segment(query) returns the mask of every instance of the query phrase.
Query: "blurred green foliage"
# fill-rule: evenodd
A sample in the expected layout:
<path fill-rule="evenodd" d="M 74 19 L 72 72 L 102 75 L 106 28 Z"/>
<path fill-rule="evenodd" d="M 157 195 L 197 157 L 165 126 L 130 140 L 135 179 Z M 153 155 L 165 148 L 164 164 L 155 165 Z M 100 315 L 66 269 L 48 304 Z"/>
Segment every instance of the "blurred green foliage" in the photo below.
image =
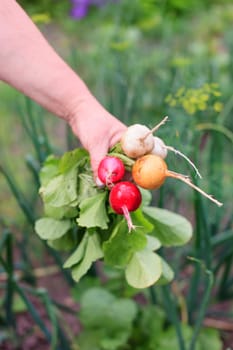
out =
<path fill-rule="evenodd" d="M 103 105 L 127 124 L 142 122 L 152 127 L 165 115 L 169 116 L 169 127 L 160 128 L 158 134 L 167 144 L 175 147 L 191 158 L 204 177 L 198 181 L 189 166 L 173 154 L 169 154 L 167 160 L 170 169 L 190 175 L 195 183 L 224 203 L 223 208 L 219 209 L 182 184 L 169 179 L 161 191 L 154 192 L 154 204 L 179 212 L 191 219 L 195 229 L 194 239 L 189 246 L 171 253 L 163 252 L 172 264 L 176 278 L 174 288 L 145 291 L 152 296 L 153 303 L 157 304 L 162 296 L 164 309 L 172 326 L 167 338 L 182 341 L 183 324 L 179 324 L 179 317 L 186 314 L 186 321 L 196 329 L 195 341 L 204 314 L 212 305 L 220 300 L 231 300 L 233 293 L 232 266 L 233 256 L 232 189 L 233 173 L 232 163 L 233 123 L 233 94 L 233 7 L 231 1 L 171 0 L 122 0 L 99 9 L 92 7 L 84 19 L 76 21 L 69 17 L 71 5 L 69 0 L 21 0 L 20 2 L 54 47 L 81 76 Z M 6 235 L 7 247 L 15 243 L 20 251 L 19 258 L 14 264 L 5 264 L 6 272 L 9 265 L 7 287 L 13 289 L 12 268 L 20 266 L 27 281 L 33 280 L 31 267 L 33 258 L 40 260 L 47 248 L 35 241 L 35 235 L 31 227 L 40 210 L 37 194 L 38 186 L 38 170 L 45 156 L 52 150 L 58 153 L 78 145 L 62 123 L 30 101 L 26 103 L 20 94 L 1 83 L 0 87 L 1 101 L 0 112 L 2 120 L 0 135 L 2 173 L 0 178 L 1 198 L 0 204 L 1 214 L 0 227 L 5 230 L 9 225 L 15 234 L 14 242 Z M 127 289 L 127 296 L 136 296 L 122 281 L 111 275 L 109 281 L 121 288 L 121 293 Z M 11 293 L 6 304 L 6 315 L 10 324 L 12 320 Z M 210 284 L 210 271 L 215 280 Z M 0 256 L 5 260 L 5 250 Z M 60 260 L 53 256 L 58 266 Z M 43 330 L 40 320 L 34 315 Z M 187 260 L 189 255 L 195 260 Z M 196 310 L 204 312 L 197 315 Z M 13 192 L 12 196 L 7 183 Z M 18 208 L 22 209 L 22 216 Z M 11 259 L 9 251 L 7 257 Z"/>

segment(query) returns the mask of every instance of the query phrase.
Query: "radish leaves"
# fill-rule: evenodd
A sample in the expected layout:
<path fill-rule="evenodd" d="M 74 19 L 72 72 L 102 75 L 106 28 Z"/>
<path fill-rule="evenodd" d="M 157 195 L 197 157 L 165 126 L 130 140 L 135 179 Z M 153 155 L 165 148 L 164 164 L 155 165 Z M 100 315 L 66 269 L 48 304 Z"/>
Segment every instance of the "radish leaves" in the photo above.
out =
<path fill-rule="evenodd" d="M 69 250 L 70 254 L 64 264 L 64 268 L 70 269 L 74 280 L 79 281 L 97 260 L 103 259 L 105 264 L 124 271 L 126 280 L 130 285 L 136 288 L 145 288 L 155 283 L 169 283 L 173 277 L 173 271 L 166 261 L 160 257 L 158 249 L 163 246 L 173 246 L 186 244 L 192 235 L 192 228 L 190 223 L 184 218 L 167 210 L 150 206 L 152 199 L 151 192 L 147 190 L 141 190 L 142 203 L 138 209 L 130 213 L 134 225 L 133 230 L 129 231 L 126 221 L 123 216 L 116 213 L 110 206 L 109 195 L 111 190 L 108 186 L 98 187 L 93 179 L 89 156 L 83 149 L 77 149 L 66 153 L 60 157 L 49 156 L 41 168 L 40 175 L 41 186 L 39 191 L 43 203 L 44 215 L 36 221 L 35 230 L 42 240 L 47 240 L 48 245 L 57 250 Z M 124 156 L 123 163 L 127 170 L 132 166 L 130 158 Z"/>

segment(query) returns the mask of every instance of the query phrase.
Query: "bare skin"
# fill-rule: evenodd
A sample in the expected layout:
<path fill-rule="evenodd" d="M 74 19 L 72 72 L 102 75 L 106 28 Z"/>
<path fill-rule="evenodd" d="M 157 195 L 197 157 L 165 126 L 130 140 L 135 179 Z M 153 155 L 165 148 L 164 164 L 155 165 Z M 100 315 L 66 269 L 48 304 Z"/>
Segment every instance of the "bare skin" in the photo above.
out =
<path fill-rule="evenodd" d="M 106 154 L 109 148 L 113 146 L 121 137 L 126 128 L 126 126 L 104 108 L 91 93 L 86 85 L 83 81 L 66 63 L 55 51 L 24 11 L 15 0 L 0 0 L 0 79 L 34 100 L 46 109 L 55 115 L 66 120 L 72 129 L 73 133 L 78 137 L 82 145 L 90 152 L 92 168 L 95 176 L 97 175 L 98 164 Z"/>

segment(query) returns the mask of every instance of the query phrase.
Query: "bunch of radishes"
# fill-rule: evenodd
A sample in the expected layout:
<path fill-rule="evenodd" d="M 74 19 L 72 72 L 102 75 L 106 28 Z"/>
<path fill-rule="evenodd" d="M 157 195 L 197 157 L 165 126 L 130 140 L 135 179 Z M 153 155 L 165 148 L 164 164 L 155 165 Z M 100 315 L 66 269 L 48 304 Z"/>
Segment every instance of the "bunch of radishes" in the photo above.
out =
<path fill-rule="evenodd" d="M 129 231 L 134 228 L 129 212 L 134 211 L 141 205 L 142 197 L 138 186 L 145 189 L 151 190 L 159 188 L 164 182 L 167 177 L 172 177 L 181 180 L 214 202 L 219 206 L 223 205 L 211 196 L 207 194 L 191 182 L 189 177 L 169 170 L 164 159 L 167 155 L 167 151 L 170 150 L 184 157 L 193 167 L 199 177 L 201 177 L 199 171 L 191 161 L 184 154 L 170 146 L 166 146 L 162 139 L 153 136 L 153 133 L 163 124 L 167 121 L 168 117 L 165 117 L 162 121 L 151 130 L 144 125 L 136 124 L 128 127 L 126 131 L 122 136 L 120 143 L 121 154 L 111 153 L 104 158 L 99 165 L 98 176 L 101 183 L 108 187 L 110 191 L 109 198 L 109 202 L 112 209 L 118 214 L 124 215 L 128 223 Z M 127 156 L 131 163 L 130 170 L 131 179 L 127 181 L 125 179 L 126 170 L 124 162 Z"/>
<path fill-rule="evenodd" d="M 106 156 L 100 163 L 98 170 L 98 175 L 99 179 L 104 185 L 108 187 L 110 191 L 109 198 L 109 202 L 112 209 L 118 214 L 124 215 L 128 223 L 129 231 L 134 228 L 129 212 L 134 211 L 140 206 L 142 199 L 141 193 L 139 189 L 133 182 L 129 181 L 124 181 L 125 171 L 125 167 L 123 161 L 117 157 L 113 156 Z"/>

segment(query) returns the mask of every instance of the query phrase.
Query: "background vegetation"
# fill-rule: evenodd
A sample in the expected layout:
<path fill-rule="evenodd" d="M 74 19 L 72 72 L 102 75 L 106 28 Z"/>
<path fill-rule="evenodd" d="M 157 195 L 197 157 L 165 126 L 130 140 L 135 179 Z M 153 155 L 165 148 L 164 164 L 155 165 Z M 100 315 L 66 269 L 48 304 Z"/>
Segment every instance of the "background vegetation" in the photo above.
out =
<path fill-rule="evenodd" d="M 97 265 L 97 269 L 76 286 L 62 267 L 62 257 L 36 237 L 33 228 L 35 219 L 40 215 L 41 210 L 38 198 L 38 172 L 46 156 L 52 152 L 59 154 L 78 145 L 65 124 L 6 85 L 0 84 L 1 105 L 0 110 L 2 122 L 0 133 L 1 152 L 0 159 L 0 225 L 1 229 L 0 248 L 0 287 L 3 298 L 0 307 L 0 345 L 15 349 L 28 349 L 24 342 L 27 337 L 37 334 L 38 349 L 86 349 L 90 350 L 133 349 L 225 349 L 232 344 L 228 338 L 232 332 L 232 312 L 233 276 L 232 272 L 233 246 L 232 216 L 233 176 L 232 157 L 233 129 L 232 113 L 233 107 L 233 8 L 230 1 L 140 0 L 129 0 L 107 1 L 100 7 L 89 0 L 88 13 L 80 19 L 72 12 L 76 2 L 49 0 L 26 1 L 19 1 L 40 29 L 59 53 L 82 77 L 103 105 L 127 124 L 142 122 L 152 127 L 166 115 L 170 116 L 168 126 L 160 129 L 159 134 L 168 144 L 180 150 L 193 160 L 203 176 L 203 180 L 197 180 L 188 164 L 173 154 L 168 155 L 168 166 L 177 172 L 190 174 L 196 183 L 225 204 L 220 209 L 181 183 L 168 180 L 162 190 L 154 192 L 153 205 L 172 210 L 185 216 L 194 224 L 194 239 L 184 247 L 163 252 L 175 271 L 175 281 L 167 286 L 156 286 L 140 293 L 130 288 L 124 283 L 120 274 L 104 267 L 104 275 L 108 282 L 103 283 L 98 271 L 102 271 L 102 266 Z M 21 340 L 17 335 L 18 329 L 13 317 L 27 312 L 40 330 L 39 337 L 37 328 L 32 328 Z M 51 290 L 51 283 L 44 284 L 40 277 L 51 273 L 62 280 L 62 302 L 58 302 Z M 85 329 L 76 339 L 77 330 L 68 325 L 67 313 L 73 317 L 72 325 L 82 323 Z M 105 311 L 115 303 L 113 320 Z M 71 310 L 76 303 L 81 304 L 81 312 Z M 71 304 L 71 309 L 64 300 L 68 296 Z M 222 321 L 224 326 L 220 327 L 218 321 Z M 63 316 L 67 322 L 60 322 Z M 41 317 L 41 307 L 45 312 Z"/>

